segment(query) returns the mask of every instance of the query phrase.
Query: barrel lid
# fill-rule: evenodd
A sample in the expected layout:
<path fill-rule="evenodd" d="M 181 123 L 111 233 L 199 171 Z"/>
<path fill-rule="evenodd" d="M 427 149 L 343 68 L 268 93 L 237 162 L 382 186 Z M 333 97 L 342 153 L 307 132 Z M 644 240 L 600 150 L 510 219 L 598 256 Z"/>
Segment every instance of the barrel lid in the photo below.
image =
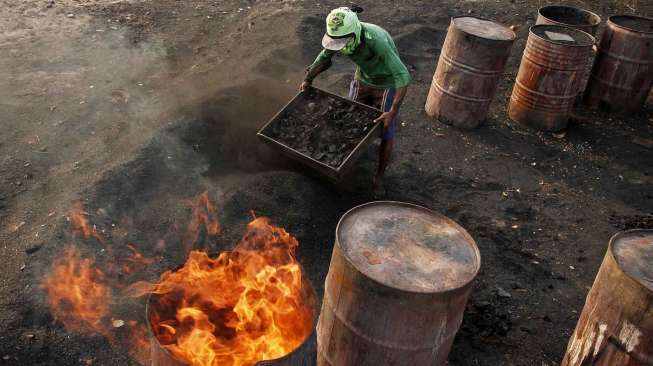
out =
<path fill-rule="evenodd" d="M 430 293 L 442 292 L 459 288 L 472 281 L 480 269 L 480 254 L 474 241 L 464 229 L 448 218 L 422 207 L 400 202 L 380 201 L 361 205 L 351 210 L 342 217 L 336 231 L 337 241 L 344 255 L 354 267 L 368 277 L 384 285 L 409 292 Z"/>
<path fill-rule="evenodd" d="M 459 17 L 454 17 L 452 20 L 453 24 L 459 29 L 466 33 L 474 35 L 483 38 L 497 40 L 512 40 L 516 38 L 514 31 L 504 25 L 491 21 L 479 18 L 466 16 Z"/>
<path fill-rule="evenodd" d="M 621 269 L 632 278 L 653 292 L 653 230 L 629 230 L 631 231 L 622 232 L 614 236 L 611 241 L 612 252 L 617 263 Z"/>
<path fill-rule="evenodd" d="M 529 29 L 531 33 L 548 42 L 569 46 L 585 46 L 585 47 L 593 45 L 595 41 L 594 37 L 587 33 L 577 29 L 566 26 L 542 24 L 533 26 Z"/>
<path fill-rule="evenodd" d="M 619 27 L 638 33 L 653 34 L 653 18 L 631 15 L 615 15 L 608 18 L 609 22 Z"/>

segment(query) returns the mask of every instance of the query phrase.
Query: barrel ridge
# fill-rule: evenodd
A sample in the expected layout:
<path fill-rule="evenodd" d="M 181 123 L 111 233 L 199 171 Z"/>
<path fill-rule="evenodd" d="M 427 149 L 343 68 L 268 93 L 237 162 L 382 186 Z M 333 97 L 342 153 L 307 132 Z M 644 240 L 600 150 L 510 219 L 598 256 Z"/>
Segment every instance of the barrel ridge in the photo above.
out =
<path fill-rule="evenodd" d="M 578 47 L 568 48 L 562 45 L 549 43 L 540 38 L 534 38 L 531 43 L 528 41 L 523 55 L 530 61 L 542 67 L 553 70 L 585 70 L 587 65 L 586 60 L 591 54 L 591 49 L 592 45 L 586 46 L 584 50 Z M 557 68 L 551 65 L 565 65 L 570 67 L 562 68 Z M 577 52 L 570 52 L 573 50 Z"/>
<path fill-rule="evenodd" d="M 453 98 L 462 100 L 470 103 L 479 104 L 490 103 L 492 100 L 492 98 L 480 98 L 468 97 L 452 92 L 454 91 L 447 90 L 436 81 L 434 79 L 432 86 L 441 92 Z"/>
<path fill-rule="evenodd" d="M 430 343 L 426 345 L 420 345 L 414 346 L 395 343 L 377 338 L 372 338 L 363 332 L 348 320 L 347 320 L 345 316 L 339 313 L 334 305 L 327 292 L 325 291 L 323 304 L 329 307 L 329 309 L 336 319 L 342 323 L 348 329 L 357 336 L 373 344 L 378 345 L 390 349 L 396 349 L 404 351 L 421 351 L 434 348 L 434 345 L 439 343 Z M 454 334 L 442 339 L 446 339 L 455 337 L 455 332 Z"/>
<path fill-rule="evenodd" d="M 643 19 L 648 22 L 653 22 L 653 18 L 628 15 L 616 15 L 609 18 L 598 48 L 597 56 L 591 72 L 584 99 L 585 104 L 591 108 L 601 108 L 616 113 L 633 113 L 642 109 L 653 85 L 653 45 L 653 26 L 650 32 L 637 30 L 618 23 L 619 18 L 638 19 Z"/>

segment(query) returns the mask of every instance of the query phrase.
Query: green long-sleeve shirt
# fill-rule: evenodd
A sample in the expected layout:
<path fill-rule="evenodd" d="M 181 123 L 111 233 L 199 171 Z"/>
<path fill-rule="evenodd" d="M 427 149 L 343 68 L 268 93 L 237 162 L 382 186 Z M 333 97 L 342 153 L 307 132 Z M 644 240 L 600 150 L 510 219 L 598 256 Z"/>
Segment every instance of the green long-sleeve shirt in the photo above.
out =
<path fill-rule="evenodd" d="M 355 49 L 353 53 L 347 55 L 357 66 L 356 75 L 356 79 L 371 86 L 379 88 L 399 88 L 407 86 L 411 82 L 411 78 L 407 68 L 400 59 L 399 54 L 392 38 L 387 31 L 377 25 L 366 23 L 362 23 L 362 27 L 361 44 Z M 332 58 L 338 51 L 324 49 L 308 69 L 310 74 L 313 69 L 321 65 L 326 71 L 332 64 Z"/>

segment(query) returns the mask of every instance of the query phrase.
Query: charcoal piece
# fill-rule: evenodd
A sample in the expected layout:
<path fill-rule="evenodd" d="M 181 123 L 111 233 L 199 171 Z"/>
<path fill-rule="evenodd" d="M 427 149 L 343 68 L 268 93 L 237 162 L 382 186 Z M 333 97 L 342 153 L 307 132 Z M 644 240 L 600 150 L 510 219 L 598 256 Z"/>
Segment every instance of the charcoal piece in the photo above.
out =
<path fill-rule="evenodd" d="M 312 90 L 302 95 L 301 104 L 285 109 L 271 128 L 271 134 L 276 140 L 301 153 L 323 162 L 335 168 L 341 165 L 345 159 L 365 136 L 374 125 L 373 120 L 378 116 L 376 112 L 367 109 L 357 104 L 353 104 Z"/>

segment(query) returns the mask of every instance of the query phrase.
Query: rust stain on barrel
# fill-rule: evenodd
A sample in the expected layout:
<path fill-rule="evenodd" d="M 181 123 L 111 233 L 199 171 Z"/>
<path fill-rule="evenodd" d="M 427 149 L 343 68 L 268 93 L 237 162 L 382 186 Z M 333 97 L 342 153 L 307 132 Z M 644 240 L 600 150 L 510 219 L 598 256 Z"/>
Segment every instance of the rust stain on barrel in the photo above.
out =
<path fill-rule="evenodd" d="M 515 38 L 514 32 L 505 26 L 484 19 L 465 16 L 452 19 L 439 59 L 425 107 L 427 114 L 445 123 L 464 128 L 475 128 L 484 120 L 495 93 Z"/>
<path fill-rule="evenodd" d="M 322 309 L 317 329 L 318 345 L 318 365 L 327 366 L 427 365 L 432 366 L 444 364 L 461 321 L 473 280 L 480 269 L 480 255 L 474 241 L 464 229 L 445 217 L 419 206 L 396 202 L 373 202 L 353 209 L 343 216 L 336 231 L 336 241 L 326 282 Z"/>
<path fill-rule="evenodd" d="M 595 39 L 590 34 L 570 27 L 551 25 L 536 25 L 530 28 L 529 35 L 511 97 L 508 110 L 510 118 L 519 124 L 539 130 L 550 131 L 565 129 L 576 98 L 581 89 L 588 59 L 591 55 Z"/>
<path fill-rule="evenodd" d="M 588 106 L 603 109 L 610 112 L 629 114 L 641 110 L 648 96 L 653 85 L 653 18 L 625 15 L 617 15 L 609 18 L 598 48 L 598 53 L 591 74 L 588 86 L 585 95 L 585 101 Z"/>
<path fill-rule="evenodd" d="M 638 229 L 619 233 L 610 240 L 608 249 L 592 287 L 589 292 L 583 309 L 574 332 L 570 339 L 561 366 L 648 366 L 653 365 L 653 312 L 650 307 L 653 302 L 653 230 Z"/>

